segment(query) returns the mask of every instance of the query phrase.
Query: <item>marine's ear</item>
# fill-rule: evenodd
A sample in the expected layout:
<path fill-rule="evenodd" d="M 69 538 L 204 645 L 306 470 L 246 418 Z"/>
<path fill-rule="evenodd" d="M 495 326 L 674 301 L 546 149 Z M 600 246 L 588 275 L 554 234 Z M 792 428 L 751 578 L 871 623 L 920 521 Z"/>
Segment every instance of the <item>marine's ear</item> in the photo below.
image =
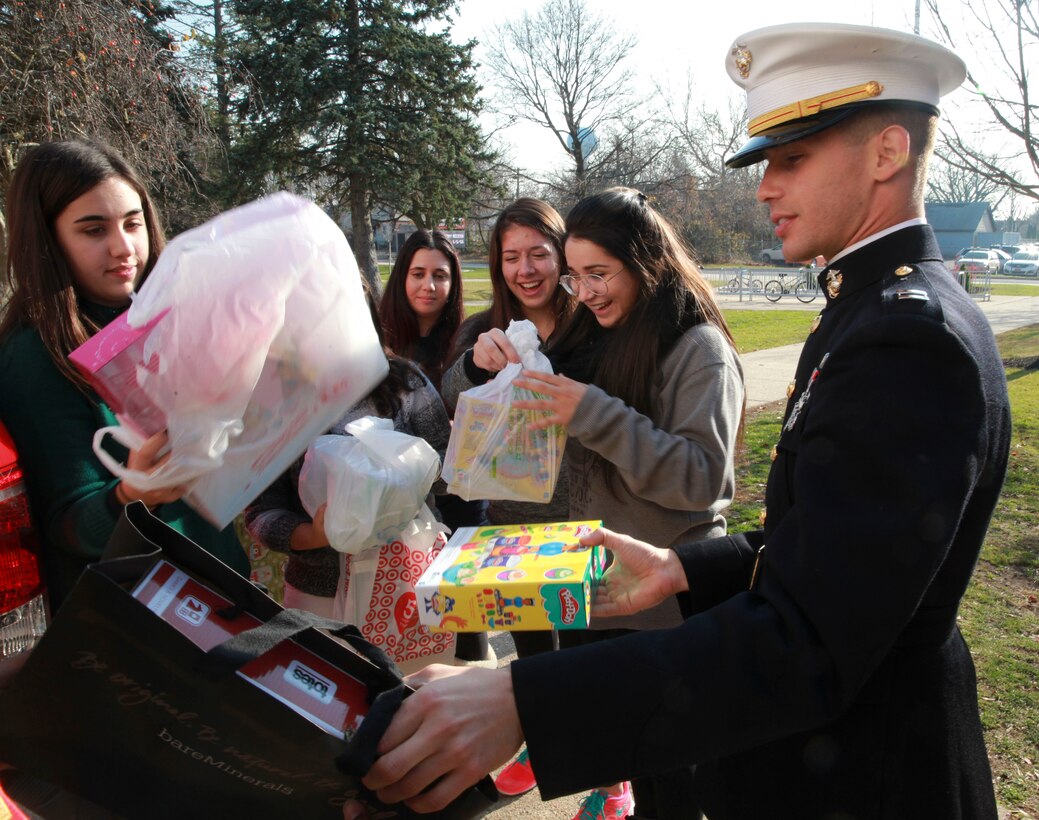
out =
<path fill-rule="evenodd" d="M 876 134 L 870 142 L 871 150 L 871 169 L 873 177 L 877 182 L 887 182 L 910 163 L 910 145 L 911 139 L 908 130 L 901 125 L 891 124 Z"/>

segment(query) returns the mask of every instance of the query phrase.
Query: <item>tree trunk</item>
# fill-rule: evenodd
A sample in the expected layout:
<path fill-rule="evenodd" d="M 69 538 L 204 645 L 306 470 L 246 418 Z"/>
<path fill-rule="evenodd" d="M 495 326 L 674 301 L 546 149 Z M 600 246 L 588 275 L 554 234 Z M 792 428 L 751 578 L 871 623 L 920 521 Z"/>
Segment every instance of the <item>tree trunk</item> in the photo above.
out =
<path fill-rule="evenodd" d="M 368 192 L 365 177 L 361 172 L 355 172 L 350 175 L 350 197 L 352 245 L 354 256 L 361 274 L 371 285 L 373 293 L 377 296 L 381 294 L 381 286 L 374 246 L 370 212 L 368 204 Z"/>
<path fill-rule="evenodd" d="M 217 114 L 216 130 L 223 150 L 227 151 L 230 146 L 230 101 L 227 80 L 227 73 L 226 56 L 227 46 L 224 33 L 223 0 L 214 0 L 213 7 L 214 39 L 214 68 L 216 80 Z"/>

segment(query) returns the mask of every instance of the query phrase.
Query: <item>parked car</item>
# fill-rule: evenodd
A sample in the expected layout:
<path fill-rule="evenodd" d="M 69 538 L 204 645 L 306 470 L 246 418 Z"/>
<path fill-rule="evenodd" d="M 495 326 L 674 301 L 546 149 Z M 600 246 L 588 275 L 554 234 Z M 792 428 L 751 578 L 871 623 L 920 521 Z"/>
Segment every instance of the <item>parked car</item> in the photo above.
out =
<path fill-rule="evenodd" d="M 764 265 L 787 265 L 782 249 L 782 244 L 770 248 L 766 248 L 761 251 L 760 260 Z"/>
<path fill-rule="evenodd" d="M 999 269 L 999 259 L 992 249 L 971 248 L 956 256 L 952 269 L 960 272 L 977 273 L 983 273 L 987 272 L 993 274 L 997 273 Z"/>
<path fill-rule="evenodd" d="M 1039 251 L 1026 251 L 1017 252 L 1011 260 L 1007 262 L 1004 268 L 1004 273 L 1008 275 L 1015 275 L 1039 277 Z"/>
<path fill-rule="evenodd" d="M 26 491 L 13 443 L 6 429 L 0 423 L 0 683 L 19 666 L 43 633 L 47 624 L 47 607 L 39 559 L 39 542 L 31 521 Z"/>
<path fill-rule="evenodd" d="M 1012 254 L 1006 252 L 998 248 L 990 248 L 996 254 L 999 261 L 999 265 L 998 272 L 1000 273 L 1004 272 L 1005 264 L 1012 259 Z"/>

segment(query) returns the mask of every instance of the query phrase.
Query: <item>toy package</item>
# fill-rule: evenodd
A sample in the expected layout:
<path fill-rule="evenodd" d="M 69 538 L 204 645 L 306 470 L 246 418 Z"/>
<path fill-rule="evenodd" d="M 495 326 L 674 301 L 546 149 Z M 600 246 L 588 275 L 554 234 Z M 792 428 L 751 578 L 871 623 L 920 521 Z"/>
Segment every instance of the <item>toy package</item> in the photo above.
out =
<path fill-rule="evenodd" d="M 507 631 L 588 628 L 591 602 L 605 567 L 605 552 L 601 546 L 583 547 L 578 540 L 601 525 L 601 520 L 539 524 L 459 528 L 416 584 L 420 621 L 431 627 L 451 631 Z"/>
<path fill-rule="evenodd" d="M 368 691 L 365 684 L 292 640 L 284 640 L 267 653 L 251 660 L 236 673 L 329 733 L 346 740 L 354 735 L 368 710 Z M 228 600 L 165 560 L 159 560 L 135 588 L 133 595 L 156 614 L 206 652 L 231 637 L 261 624 L 259 620 L 247 612 L 236 613 Z"/>

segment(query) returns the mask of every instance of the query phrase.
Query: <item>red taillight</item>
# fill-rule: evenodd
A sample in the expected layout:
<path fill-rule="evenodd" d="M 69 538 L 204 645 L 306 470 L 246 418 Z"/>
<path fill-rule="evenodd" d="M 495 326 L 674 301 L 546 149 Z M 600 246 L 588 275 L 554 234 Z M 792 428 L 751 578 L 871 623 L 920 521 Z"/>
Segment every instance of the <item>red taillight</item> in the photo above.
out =
<path fill-rule="evenodd" d="M 43 590 L 38 557 L 38 543 L 31 522 L 26 494 L 20 470 L 14 465 L 0 468 L 0 615 L 29 602 Z"/>

